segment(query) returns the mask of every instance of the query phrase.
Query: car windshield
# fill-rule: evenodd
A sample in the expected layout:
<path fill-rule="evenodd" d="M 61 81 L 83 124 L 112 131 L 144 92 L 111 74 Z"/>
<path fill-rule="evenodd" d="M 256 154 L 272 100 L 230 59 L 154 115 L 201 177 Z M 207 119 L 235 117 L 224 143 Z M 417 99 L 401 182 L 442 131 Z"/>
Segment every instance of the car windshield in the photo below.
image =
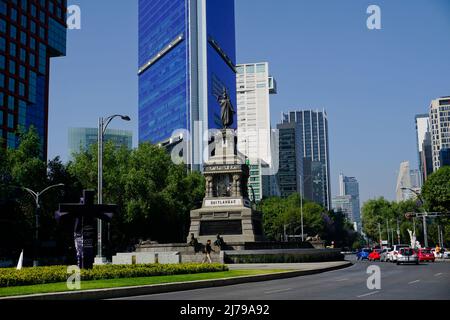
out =
<path fill-rule="evenodd" d="M 368 253 L 372 252 L 371 251 L 370 249 L 363 249 L 363 252 Z"/>
<path fill-rule="evenodd" d="M 431 254 L 431 250 L 421 250 L 421 253 L 424 254 Z"/>

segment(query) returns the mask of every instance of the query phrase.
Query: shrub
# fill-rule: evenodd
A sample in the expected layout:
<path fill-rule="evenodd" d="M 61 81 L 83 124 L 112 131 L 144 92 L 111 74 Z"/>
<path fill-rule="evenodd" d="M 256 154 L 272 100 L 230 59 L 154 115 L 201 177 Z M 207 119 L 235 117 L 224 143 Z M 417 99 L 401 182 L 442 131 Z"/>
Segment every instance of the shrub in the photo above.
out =
<path fill-rule="evenodd" d="M 114 265 L 94 266 L 94 268 L 89 270 L 81 270 L 81 280 L 100 280 L 124 278 L 131 278 L 170 275 L 188 274 L 214 272 L 228 271 L 228 267 L 221 264 L 192 264 L 182 264 L 168 265 L 156 264 L 134 265 Z M 67 272 L 67 266 L 53 266 L 51 267 L 45 267 L 25 268 L 21 270 L 17 270 L 12 268 L 4 269 L 0 269 L 0 287 L 9 287 L 16 286 L 33 285 L 50 283 L 65 282 L 70 275 Z"/>

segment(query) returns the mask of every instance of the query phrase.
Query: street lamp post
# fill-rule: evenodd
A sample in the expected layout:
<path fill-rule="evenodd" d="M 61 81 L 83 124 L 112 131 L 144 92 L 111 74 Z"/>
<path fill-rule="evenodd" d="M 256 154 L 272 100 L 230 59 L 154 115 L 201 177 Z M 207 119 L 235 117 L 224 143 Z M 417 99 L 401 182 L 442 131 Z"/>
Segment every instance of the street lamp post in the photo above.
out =
<path fill-rule="evenodd" d="M 51 189 L 58 187 L 62 187 L 65 185 L 63 184 L 55 184 L 57 185 L 53 185 L 46 188 L 40 192 L 36 192 L 28 188 L 22 188 L 26 191 L 34 198 L 36 207 L 35 214 L 35 224 L 34 245 L 34 252 L 33 267 L 37 267 L 38 265 L 38 251 L 39 247 L 38 243 L 39 239 L 39 219 L 41 206 L 40 203 L 40 197 L 44 194 Z"/>
<path fill-rule="evenodd" d="M 428 248 L 427 226 L 427 222 L 426 219 L 428 214 L 426 210 L 424 210 L 424 213 L 426 213 L 422 216 L 423 220 L 423 224 L 424 240 L 424 244 L 425 248 Z M 420 201 L 422 204 L 422 208 L 424 204 L 424 203 L 423 199 L 420 194 L 420 193 L 415 190 L 411 188 L 402 188 L 402 190 L 408 190 L 414 193 Z"/>
<path fill-rule="evenodd" d="M 119 117 L 126 122 L 131 120 L 129 116 L 121 115 L 113 115 L 106 118 L 99 118 L 98 135 L 98 204 L 103 204 L 102 194 L 103 184 L 103 146 L 104 136 L 107 128 L 111 121 L 115 118 Z M 103 264 L 106 262 L 102 252 L 102 220 L 98 218 L 97 225 L 98 229 L 97 256 L 95 259 L 95 264 Z"/>

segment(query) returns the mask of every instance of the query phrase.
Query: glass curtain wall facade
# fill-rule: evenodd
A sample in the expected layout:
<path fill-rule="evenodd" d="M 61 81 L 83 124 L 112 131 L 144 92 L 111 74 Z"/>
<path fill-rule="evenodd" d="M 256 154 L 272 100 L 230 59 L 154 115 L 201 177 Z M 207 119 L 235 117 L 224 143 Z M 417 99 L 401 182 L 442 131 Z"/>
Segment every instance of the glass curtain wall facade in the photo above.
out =
<path fill-rule="evenodd" d="M 235 66 L 236 60 L 234 9 L 234 0 L 218 1 L 194 0 L 139 0 L 139 142 L 165 143 L 175 136 L 174 132 L 189 132 L 191 136 L 195 135 L 194 131 L 198 130 L 201 138 L 204 131 L 210 128 L 221 128 L 220 106 L 217 101 L 217 96 L 226 88 L 236 108 L 236 83 Z M 203 147 L 200 139 L 195 140 L 201 145 L 196 146 L 190 145 L 188 149 L 197 151 L 197 161 Z M 195 158 L 190 154 L 191 162 Z M 234 123 L 236 129 L 236 119 Z"/>
<path fill-rule="evenodd" d="M 41 141 L 41 155 L 44 160 L 47 156 L 49 81 L 50 58 L 64 56 L 66 52 L 66 39 L 67 29 L 66 25 L 67 5 L 67 0 L 0 0 L 0 135 L 2 147 L 16 148 L 18 143 L 18 134 L 21 130 L 25 131 L 32 126 L 36 128 Z"/>
<path fill-rule="evenodd" d="M 304 162 L 309 162 L 308 168 L 310 168 L 311 172 L 304 172 L 302 177 L 303 183 L 303 187 L 308 186 L 313 190 L 306 190 L 306 193 L 312 193 L 312 201 L 322 204 L 325 208 L 330 209 L 331 205 L 330 169 L 329 156 L 328 123 L 326 111 L 302 110 L 304 111 L 293 111 L 282 115 L 282 124 L 294 123 L 298 125 L 297 129 L 301 137 L 303 150 L 301 155 L 305 158 Z M 280 167 L 281 165 L 281 157 L 280 159 Z"/>
<path fill-rule="evenodd" d="M 69 155 L 71 156 L 75 153 L 88 150 L 92 146 L 98 144 L 98 128 L 69 128 Z M 127 130 L 107 129 L 104 136 L 104 143 L 112 142 L 117 149 L 123 146 L 129 149 L 132 149 L 132 132 Z"/>

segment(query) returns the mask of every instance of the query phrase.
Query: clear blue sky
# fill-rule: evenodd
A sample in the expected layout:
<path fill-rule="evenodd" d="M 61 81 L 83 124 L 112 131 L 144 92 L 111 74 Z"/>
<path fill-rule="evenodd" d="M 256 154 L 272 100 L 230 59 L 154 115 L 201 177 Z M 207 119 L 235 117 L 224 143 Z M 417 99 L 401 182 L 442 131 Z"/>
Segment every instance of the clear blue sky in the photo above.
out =
<path fill-rule="evenodd" d="M 401 161 L 410 160 L 413 166 L 417 165 L 414 114 L 426 112 L 430 101 L 434 98 L 450 94 L 450 0 L 278 0 L 236 0 L 237 52 L 238 63 L 265 61 L 270 63 L 271 72 L 278 82 L 278 94 L 271 99 L 272 121 L 274 127 L 279 120 L 281 112 L 301 108 L 325 108 L 329 115 L 332 194 L 338 193 L 337 180 L 340 171 L 359 180 L 362 201 L 381 195 L 393 200 L 395 193 L 396 174 Z M 82 11 L 82 30 L 69 30 L 67 57 L 52 60 L 49 126 L 49 157 L 61 156 L 64 161 L 68 158 L 68 127 L 97 126 L 98 117 L 118 113 L 128 113 L 134 120 L 130 123 L 114 122 L 110 127 L 134 130 L 134 140 L 137 145 L 138 124 L 137 53 L 137 0 L 69 0 L 69 4 L 78 4 Z M 366 9 L 371 4 L 378 4 L 382 11 L 382 31 L 369 31 L 366 26 Z"/>

